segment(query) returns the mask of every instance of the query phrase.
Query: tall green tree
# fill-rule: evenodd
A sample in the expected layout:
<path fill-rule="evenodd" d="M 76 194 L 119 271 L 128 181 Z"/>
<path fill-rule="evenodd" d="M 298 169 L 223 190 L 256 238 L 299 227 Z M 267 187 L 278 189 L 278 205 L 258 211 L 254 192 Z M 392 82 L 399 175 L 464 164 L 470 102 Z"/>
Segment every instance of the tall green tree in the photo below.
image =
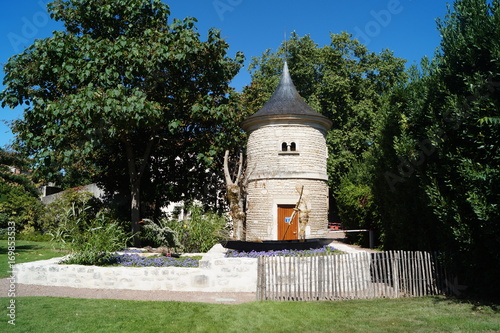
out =
<path fill-rule="evenodd" d="M 227 56 L 228 45 L 217 30 L 210 29 L 206 41 L 201 40 L 193 18 L 169 20 L 169 8 L 159 0 L 70 0 L 53 2 L 48 5 L 52 19 L 64 22 L 65 31 L 55 32 L 52 37 L 36 41 L 22 53 L 11 58 L 5 68 L 5 91 L 1 94 L 2 104 L 12 107 L 26 104 L 23 120 L 16 121 L 13 129 L 17 136 L 17 146 L 26 154 L 34 157 L 38 172 L 49 177 L 55 166 L 59 169 L 79 167 L 86 168 L 94 175 L 107 176 L 106 183 L 120 182 L 123 168 L 113 169 L 117 165 L 125 166 L 130 200 L 132 231 L 136 233 L 141 215 L 140 205 L 142 188 L 153 180 L 145 178 L 157 171 L 167 171 L 165 165 L 171 166 L 193 159 L 210 163 L 217 154 L 216 143 L 235 110 L 227 107 L 227 97 L 231 90 L 228 84 L 240 69 L 243 59 L 240 53 L 234 59 Z M 180 150 L 190 152 L 179 159 L 174 153 Z"/>
<path fill-rule="evenodd" d="M 481 119 L 500 116 L 500 8 L 500 1 L 472 0 L 457 0 L 447 16 L 439 22 L 439 29 L 443 37 L 438 57 L 440 65 L 438 76 L 440 82 L 447 90 L 444 107 L 435 109 L 429 116 L 436 124 L 428 129 L 430 133 L 441 132 L 442 142 L 435 142 L 440 161 L 429 166 L 426 182 L 426 191 L 437 219 L 446 226 L 452 236 L 450 248 L 456 251 L 456 258 L 461 265 L 464 275 L 478 290 L 487 285 L 495 286 L 496 279 L 500 274 L 500 224 L 500 206 L 500 127 L 492 123 L 482 123 Z M 500 288 L 494 287 L 489 290 L 500 294 Z"/>
<path fill-rule="evenodd" d="M 427 226 L 416 233 L 410 243 L 419 248 L 429 245 L 428 240 L 433 239 L 433 247 L 445 250 L 461 277 L 471 288 L 491 295 L 500 293 L 496 280 L 500 274 L 500 224 L 500 129 L 496 120 L 500 114 L 500 2 L 481 0 L 457 0 L 444 18 L 438 21 L 438 27 L 442 37 L 441 45 L 434 60 L 423 64 L 421 72 L 414 71 L 411 82 L 397 93 L 398 99 L 392 105 L 392 118 L 387 122 L 383 160 L 392 162 L 392 166 L 386 164 L 385 178 L 379 181 L 380 209 L 385 230 L 389 232 L 387 243 L 390 247 L 407 242 L 408 234 L 397 241 L 397 231 L 407 227 L 415 229 L 409 221 Z M 408 192 L 413 196 L 413 205 L 409 199 Z M 386 191 L 381 191 L 384 180 Z M 411 214 L 419 218 L 408 218 Z"/>
<path fill-rule="evenodd" d="M 430 139 L 439 140 L 439 136 L 428 137 L 421 133 L 417 136 L 412 135 L 414 130 L 424 128 L 433 124 L 427 117 L 433 99 L 428 95 L 439 89 L 434 78 L 431 74 L 436 70 L 436 64 L 424 58 L 421 64 L 421 72 L 415 66 L 408 71 L 409 81 L 396 87 L 387 95 L 383 106 L 380 126 L 375 136 L 375 142 L 370 153 L 373 158 L 370 160 L 372 170 L 369 182 L 379 217 L 379 222 L 377 226 L 382 247 L 386 249 L 427 250 L 435 250 L 442 249 L 443 232 L 437 225 L 424 189 L 420 186 L 421 178 L 431 160 L 436 158 L 435 149 Z"/>

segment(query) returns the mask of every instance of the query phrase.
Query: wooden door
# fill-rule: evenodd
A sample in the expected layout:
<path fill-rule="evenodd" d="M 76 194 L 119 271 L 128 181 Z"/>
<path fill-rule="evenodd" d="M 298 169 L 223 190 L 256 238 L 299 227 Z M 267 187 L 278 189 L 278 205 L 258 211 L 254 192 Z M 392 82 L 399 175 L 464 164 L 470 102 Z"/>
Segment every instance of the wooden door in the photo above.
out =
<path fill-rule="evenodd" d="M 298 239 L 298 212 L 294 217 L 292 221 L 291 219 L 295 206 L 296 205 L 278 205 L 278 240 L 293 240 Z"/>

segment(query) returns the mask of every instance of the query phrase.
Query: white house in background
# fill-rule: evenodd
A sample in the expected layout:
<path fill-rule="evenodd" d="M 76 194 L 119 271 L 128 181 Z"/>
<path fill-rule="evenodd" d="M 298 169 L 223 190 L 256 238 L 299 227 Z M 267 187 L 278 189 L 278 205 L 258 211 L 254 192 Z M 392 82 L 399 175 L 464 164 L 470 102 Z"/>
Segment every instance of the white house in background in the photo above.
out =
<path fill-rule="evenodd" d="M 49 204 L 56 200 L 57 198 L 61 196 L 64 191 L 57 187 L 53 186 L 53 184 L 48 184 L 50 185 L 44 186 L 40 189 L 42 193 L 41 196 L 41 201 L 45 204 Z M 105 192 L 95 184 L 90 184 L 85 186 L 77 187 L 78 191 L 87 192 L 91 193 L 95 197 L 99 199 L 105 199 Z"/>

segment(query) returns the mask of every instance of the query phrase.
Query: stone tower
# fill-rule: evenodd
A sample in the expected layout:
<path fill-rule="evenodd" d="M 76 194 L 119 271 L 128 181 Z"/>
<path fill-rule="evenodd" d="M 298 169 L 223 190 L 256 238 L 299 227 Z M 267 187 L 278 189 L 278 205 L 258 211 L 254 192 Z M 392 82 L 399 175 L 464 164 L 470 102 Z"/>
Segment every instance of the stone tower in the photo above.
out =
<path fill-rule="evenodd" d="M 280 82 L 270 100 L 257 112 L 245 120 L 241 126 L 248 133 L 247 154 L 247 170 L 248 171 L 246 241 L 295 239 L 302 238 L 320 238 L 325 236 L 328 222 L 327 149 L 325 136 L 332 123 L 329 119 L 315 111 L 306 103 L 298 93 L 291 79 L 286 61 Z M 294 215 L 293 211 L 300 197 L 299 212 Z"/>

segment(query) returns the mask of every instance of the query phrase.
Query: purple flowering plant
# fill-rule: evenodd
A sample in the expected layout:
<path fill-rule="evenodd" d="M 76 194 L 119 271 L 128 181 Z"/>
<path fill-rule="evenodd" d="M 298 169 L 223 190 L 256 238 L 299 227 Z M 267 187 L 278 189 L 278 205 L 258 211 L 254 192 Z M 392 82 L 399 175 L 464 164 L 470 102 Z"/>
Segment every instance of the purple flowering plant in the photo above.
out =
<path fill-rule="evenodd" d="M 136 253 L 127 254 L 114 255 L 109 262 L 110 265 L 116 265 L 128 267 L 199 267 L 199 259 L 195 257 L 183 257 L 177 258 L 166 256 L 143 257 Z"/>
<path fill-rule="evenodd" d="M 252 258 L 256 258 L 260 256 L 292 256 L 301 255 L 305 256 L 319 254 L 327 254 L 334 253 L 336 250 L 332 247 L 327 245 L 320 248 L 315 249 L 301 250 L 290 250 L 284 249 L 286 250 L 264 251 L 253 251 L 249 252 L 230 250 L 226 253 L 225 257 L 235 258 L 242 257 Z"/>

